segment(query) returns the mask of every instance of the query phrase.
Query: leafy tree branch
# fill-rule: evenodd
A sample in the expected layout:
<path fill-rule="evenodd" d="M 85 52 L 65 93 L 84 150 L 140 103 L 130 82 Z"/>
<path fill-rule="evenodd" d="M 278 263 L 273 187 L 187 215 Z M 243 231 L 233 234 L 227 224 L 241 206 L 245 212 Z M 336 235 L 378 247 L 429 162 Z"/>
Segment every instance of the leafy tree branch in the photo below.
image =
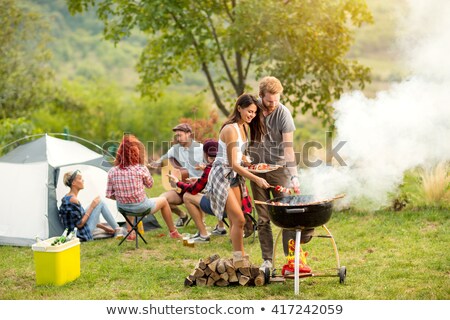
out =
<path fill-rule="evenodd" d="M 98 0 L 67 0 L 69 10 L 74 14 L 94 8 L 105 26 L 105 38 L 118 42 L 132 34 L 136 28 L 148 35 L 148 44 L 142 52 L 137 68 L 141 76 L 140 91 L 145 94 L 156 97 L 168 84 L 181 79 L 183 70 L 202 71 L 217 106 L 225 116 L 229 113 L 229 107 L 239 94 L 251 89 L 248 84 L 253 78 L 258 79 L 265 75 L 273 75 L 281 80 L 285 88 L 283 102 L 291 106 L 295 112 L 300 111 L 304 113 L 311 110 L 314 115 L 321 118 L 325 125 L 333 125 L 332 102 L 340 97 L 345 90 L 362 89 L 370 79 L 369 69 L 346 57 L 353 40 L 353 30 L 365 23 L 372 23 L 372 16 L 363 0 L 329 0 L 325 1 L 233 0 L 160 0 L 144 1 Z"/>

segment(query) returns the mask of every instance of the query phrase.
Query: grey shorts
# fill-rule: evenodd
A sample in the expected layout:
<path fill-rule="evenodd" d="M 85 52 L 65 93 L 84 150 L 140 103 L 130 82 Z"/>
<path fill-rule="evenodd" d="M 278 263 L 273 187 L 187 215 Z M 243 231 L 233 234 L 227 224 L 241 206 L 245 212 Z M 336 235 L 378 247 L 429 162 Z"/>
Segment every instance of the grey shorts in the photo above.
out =
<path fill-rule="evenodd" d="M 146 198 L 145 200 L 140 203 L 129 203 L 125 204 L 117 202 L 117 207 L 129 212 L 136 213 L 141 213 L 149 209 L 153 210 L 154 209 L 156 205 L 156 201 L 154 199 Z"/>

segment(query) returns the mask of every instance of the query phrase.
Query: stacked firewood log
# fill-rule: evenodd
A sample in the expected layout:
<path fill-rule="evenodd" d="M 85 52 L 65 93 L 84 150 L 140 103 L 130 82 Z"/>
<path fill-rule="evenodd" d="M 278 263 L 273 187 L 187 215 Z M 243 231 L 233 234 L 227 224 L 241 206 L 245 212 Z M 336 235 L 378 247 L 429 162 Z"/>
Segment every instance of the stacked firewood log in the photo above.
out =
<path fill-rule="evenodd" d="M 231 285 L 252 286 L 263 286 L 265 283 L 265 274 L 260 270 L 258 266 L 251 264 L 248 259 L 233 261 L 233 259 L 222 259 L 217 253 L 204 259 L 200 259 L 191 273 L 185 279 L 185 286 L 218 286 L 222 287 Z"/>

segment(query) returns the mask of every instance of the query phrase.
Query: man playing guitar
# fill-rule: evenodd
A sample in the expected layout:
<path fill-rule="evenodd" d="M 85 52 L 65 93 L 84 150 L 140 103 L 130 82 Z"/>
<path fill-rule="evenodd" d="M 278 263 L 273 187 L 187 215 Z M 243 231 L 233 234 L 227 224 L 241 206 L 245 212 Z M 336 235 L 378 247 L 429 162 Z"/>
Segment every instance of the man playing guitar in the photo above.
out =
<path fill-rule="evenodd" d="M 183 203 L 182 198 L 177 191 L 172 188 L 167 174 L 175 175 L 180 180 L 186 182 L 191 179 L 196 179 L 202 175 L 203 153 L 203 145 L 193 139 L 192 127 L 186 123 L 180 123 L 171 130 L 175 133 L 175 139 L 176 143 L 158 160 L 151 163 L 149 166 L 153 168 L 162 167 L 162 179 L 163 185 L 168 191 L 160 195 L 167 199 L 169 203 L 173 213 L 177 214 L 179 218 L 176 223 L 176 227 L 182 227 L 187 223 L 188 219 L 187 213 L 182 211 L 178 206 Z"/>

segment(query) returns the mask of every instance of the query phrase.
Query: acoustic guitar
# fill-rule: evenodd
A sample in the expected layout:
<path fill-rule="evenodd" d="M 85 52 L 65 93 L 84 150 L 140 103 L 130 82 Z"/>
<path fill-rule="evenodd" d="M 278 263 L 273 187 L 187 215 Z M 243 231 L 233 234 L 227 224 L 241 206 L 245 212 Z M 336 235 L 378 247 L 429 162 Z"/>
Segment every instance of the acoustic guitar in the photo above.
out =
<path fill-rule="evenodd" d="M 189 178 L 189 173 L 187 169 L 182 167 L 179 163 L 175 158 L 171 158 L 167 159 L 164 159 L 161 164 L 161 174 L 162 184 L 165 190 L 177 190 L 177 187 L 171 187 L 170 180 L 167 174 L 170 174 L 178 178 L 180 181 L 187 182 L 186 179 Z"/>

